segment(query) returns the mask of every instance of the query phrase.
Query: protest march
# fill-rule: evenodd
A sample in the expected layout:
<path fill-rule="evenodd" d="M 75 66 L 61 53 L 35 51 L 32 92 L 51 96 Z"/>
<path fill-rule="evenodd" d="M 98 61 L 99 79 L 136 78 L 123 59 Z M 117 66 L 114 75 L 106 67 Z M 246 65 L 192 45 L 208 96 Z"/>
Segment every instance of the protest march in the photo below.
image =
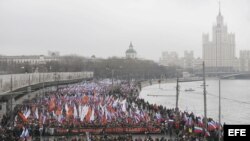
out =
<path fill-rule="evenodd" d="M 193 113 L 183 112 L 177 109 L 162 107 L 164 106 L 149 103 L 139 98 L 139 89 L 136 82 L 121 81 L 117 81 L 113 86 L 110 80 L 102 80 L 100 81 L 86 81 L 61 87 L 55 91 L 47 92 L 21 104 L 15 107 L 14 130 L 14 136 L 20 139 L 27 140 L 35 136 L 80 135 L 78 134 L 89 133 L 93 138 L 94 135 L 107 134 L 164 134 L 185 140 L 195 138 L 199 139 L 206 138 L 214 138 L 218 137 L 218 132 L 221 127 L 217 122 L 210 118 L 209 117 L 207 127 L 204 123 L 204 118 L 197 116 Z"/>

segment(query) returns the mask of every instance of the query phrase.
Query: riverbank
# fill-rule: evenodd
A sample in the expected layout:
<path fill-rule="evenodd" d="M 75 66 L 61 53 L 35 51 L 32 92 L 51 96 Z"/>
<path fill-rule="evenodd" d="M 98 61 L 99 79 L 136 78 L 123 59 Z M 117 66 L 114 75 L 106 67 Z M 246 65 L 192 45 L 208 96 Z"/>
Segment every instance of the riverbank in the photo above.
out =
<path fill-rule="evenodd" d="M 222 108 L 222 123 L 227 122 L 225 123 L 232 124 L 249 124 L 250 112 L 248 109 L 250 109 L 250 105 L 249 101 L 250 97 L 249 93 L 250 89 L 249 86 L 250 80 L 221 80 L 221 86 Z M 179 104 L 180 110 L 184 111 L 193 112 L 196 114 L 201 116 L 204 115 L 204 106 L 203 99 L 204 101 L 202 82 L 198 81 L 199 82 L 190 82 L 180 83 L 180 89 Z M 157 84 L 152 86 L 144 87 L 141 93 L 140 97 L 152 104 L 160 104 L 167 107 L 175 107 L 176 86 L 176 82 L 172 83 L 166 83 L 161 85 L 161 90 Z M 207 82 L 207 112 L 208 116 L 214 118 L 212 119 L 218 120 L 218 114 L 219 108 L 218 104 L 219 100 L 218 98 L 219 90 L 219 84 L 218 80 L 209 79 Z M 192 88 L 195 91 L 186 91 L 184 90 Z"/>

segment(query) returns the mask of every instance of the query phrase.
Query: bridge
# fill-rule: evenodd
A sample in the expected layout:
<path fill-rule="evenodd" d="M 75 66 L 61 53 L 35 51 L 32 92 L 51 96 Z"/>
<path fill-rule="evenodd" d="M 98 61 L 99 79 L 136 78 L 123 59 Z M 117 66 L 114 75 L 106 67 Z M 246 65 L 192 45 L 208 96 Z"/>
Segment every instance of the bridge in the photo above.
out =
<path fill-rule="evenodd" d="M 92 78 L 93 76 L 93 72 L 53 72 L 51 73 L 34 73 L 18 74 L 0 75 L 0 95 L 4 95 L 8 94 L 8 92 L 14 91 L 18 89 L 32 85 L 35 85 L 40 83 L 55 82 L 67 81 L 79 79 Z"/>
<path fill-rule="evenodd" d="M 16 74 L 0 75 L 0 119 L 2 118 L 3 114 L 4 114 L 8 111 L 12 111 L 12 110 L 16 104 L 22 103 L 25 99 L 30 99 L 40 93 L 42 93 L 38 91 L 44 90 L 47 87 L 58 86 L 60 85 L 74 83 L 79 82 L 85 79 L 89 79 L 93 78 L 93 72 L 53 72 L 49 73 L 36 73 Z"/>
<path fill-rule="evenodd" d="M 238 79 L 236 78 L 241 79 L 250 79 L 250 72 L 206 72 L 206 76 L 211 77 L 218 77 L 222 79 Z M 201 76 L 204 74 L 201 72 L 196 73 L 197 76 Z"/>
<path fill-rule="evenodd" d="M 222 79 L 237 79 L 235 78 L 244 79 L 250 79 L 250 72 L 240 72 L 238 73 L 234 73 L 221 76 Z"/>

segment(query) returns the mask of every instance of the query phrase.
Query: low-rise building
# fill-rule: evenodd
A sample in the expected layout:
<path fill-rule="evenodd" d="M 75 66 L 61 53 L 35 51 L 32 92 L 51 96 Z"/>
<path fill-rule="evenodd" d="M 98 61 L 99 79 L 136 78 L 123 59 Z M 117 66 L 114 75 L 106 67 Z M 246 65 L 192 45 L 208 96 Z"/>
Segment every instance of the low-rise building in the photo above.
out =
<path fill-rule="evenodd" d="M 35 65 L 46 64 L 46 62 L 57 61 L 59 58 L 59 52 L 53 52 L 49 51 L 48 54 L 48 56 L 42 55 L 28 55 L 12 56 L 0 56 L 0 62 L 7 62 L 9 64 L 16 63 L 14 64 L 18 64 L 29 63 L 27 64 Z"/>

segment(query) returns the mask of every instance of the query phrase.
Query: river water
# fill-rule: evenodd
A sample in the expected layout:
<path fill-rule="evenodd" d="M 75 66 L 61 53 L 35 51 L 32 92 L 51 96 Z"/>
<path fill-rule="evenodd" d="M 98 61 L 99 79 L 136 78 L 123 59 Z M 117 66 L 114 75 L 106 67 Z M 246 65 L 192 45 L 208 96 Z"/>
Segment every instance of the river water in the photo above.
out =
<path fill-rule="evenodd" d="M 222 100 L 221 98 L 222 123 L 233 124 L 250 124 L 250 80 L 221 80 L 221 94 Z M 195 113 L 197 115 L 204 116 L 204 104 L 203 87 L 201 81 L 197 81 L 195 82 L 184 82 L 179 84 L 180 88 L 179 103 L 179 107 L 181 111 L 186 111 Z M 143 88 L 140 94 L 140 98 L 143 98 L 150 103 L 155 104 L 166 106 L 166 108 L 174 108 L 176 103 L 176 83 L 167 83 L 159 85 L 157 84 L 149 86 Z M 218 99 L 219 91 L 219 80 L 208 80 L 207 83 L 207 113 L 208 117 L 212 117 L 213 119 L 218 120 L 218 109 L 219 97 Z M 195 91 L 184 91 L 190 88 Z"/>

